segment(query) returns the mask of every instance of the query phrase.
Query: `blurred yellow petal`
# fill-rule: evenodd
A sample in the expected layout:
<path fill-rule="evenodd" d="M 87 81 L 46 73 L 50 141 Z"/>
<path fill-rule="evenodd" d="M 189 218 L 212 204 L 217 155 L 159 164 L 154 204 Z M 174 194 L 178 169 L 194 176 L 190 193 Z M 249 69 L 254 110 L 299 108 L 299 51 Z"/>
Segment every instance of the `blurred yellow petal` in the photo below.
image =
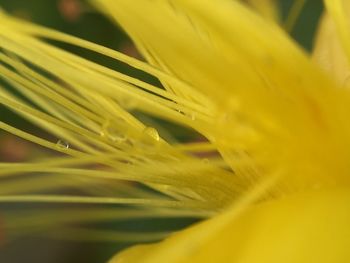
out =
<path fill-rule="evenodd" d="M 350 255 L 348 247 L 350 240 L 350 229 L 348 225 L 350 218 L 350 193 L 349 188 L 338 188 L 322 191 L 313 190 L 305 194 L 298 194 L 267 202 L 250 207 L 238 217 L 233 217 L 230 211 L 174 235 L 157 245 L 149 245 L 132 248 L 123 252 L 109 262 L 114 263 L 130 262 L 137 263 L 159 263 L 163 262 L 172 263 L 209 263 L 213 262 L 228 263 L 234 262 L 255 263 L 277 263 L 281 262 L 292 263 L 302 263 L 317 262 L 321 263 L 348 262 Z M 220 221 L 227 219 L 224 217 L 232 217 L 223 228 Z M 216 227 L 216 232 L 208 237 L 205 233 Z"/>
<path fill-rule="evenodd" d="M 347 119 L 350 95 L 347 90 L 338 89 L 289 38 L 283 31 L 274 24 L 261 19 L 238 3 L 230 1 L 171 1 L 172 6 L 161 1 L 152 2 L 155 11 L 161 4 L 163 11 L 150 16 L 144 16 L 138 6 L 126 6 L 126 14 L 117 9 L 117 2 L 98 1 L 105 4 L 104 10 L 111 15 L 133 36 L 137 35 L 145 46 L 153 47 L 155 57 L 170 67 L 172 73 L 190 83 L 192 87 L 210 97 L 218 107 L 218 111 L 226 114 L 225 120 L 217 123 L 211 134 L 219 146 L 219 150 L 239 178 L 251 178 L 253 184 L 261 177 L 268 177 L 280 172 L 277 184 L 272 187 L 271 194 L 281 198 L 251 207 L 248 203 L 241 207 L 248 212 L 225 213 L 197 227 L 191 228 L 156 246 L 134 248 L 125 252 L 114 262 L 127 262 L 129 255 L 134 263 L 139 256 L 141 262 L 309 262 L 318 249 L 326 252 L 318 254 L 316 262 L 331 262 L 329 258 L 344 260 L 349 256 L 344 247 L 349 241 L 346 237 L 334 245 L 330 241 L 339 236 L 350 215 L 346 213 L 349 197 L 345 190 L 328 191 L 329 187 L 335 185 L 350 185 L 348 161 L 350 140 Z M 306 246 L 324 229 L 328 219 L 334 221 L 342 217 L 340 224 L 317 238 L 308 252 Z M 320 219 L 312 228 L 309 224 L 315 217 Z M 253 158 L 244 159 L 240 152 L 245 152 Z M 313 189 L 319 187 L 325 191 L 313 194 Z M 310 240 L 306 240 L 302 233 L 310 234 Z M 149 3 L 144 1 L 146 8 L 153 9 Z M 186 14 L 192 19 L 189 25 Z M 306 194 L 291 194 L 301 191 Z M 208 37 L 203 39 L 203 31 Z M 334 201 L 341 205 L 333 206 Z M 253 225 L 245 226 L 248 221 Z M 175 23 L 180 27 L 171 27 Z M 219 86 L 221 92 L 215 92 Z M 328 218 L 329 213 L 335 216 Z M 291 195 L 284 198 L 283 194 Z"/>
<path fill-rule="evenodd" d="M 218 145 L 218 149 L 244 184 L 255 183 L 260 177 L 267 177 L 277 172 L 282 172 L 281 181 L 275 191 L 290 191 L 311 187 L 316 183 L 327 184 L 333 181 L 349 183 L 348 175 L 349 171 L 347 157 L 350 153 L 350 128 L 347 122 L 348 110 L 346 106 L 350 104 L 350 94 L 348 90 L 336 89 L 334 85 L 309 58 L 289 37 L 283 30 L 274 23 L 264 20 L 239 2 L 226 0 L 214 1 L 205 0 L 147 1 L 139 1 L 137 5 L 131 5 L 126 0 L 97 0 L 103 10 L 117 20 L 127 32 L 145 46 L 150 48 L 157 59 L 167 66 L 174 75 L 190 84 L 192 88 L 210 99 L 214 104 L 215 125 L 201 127 L 209 139 Z"/>
<path fill-rule="evenodd" d="M 280 19 L 280 12 L 277 0 L 243 0 L 248 4 L 255 10 L 263 16 L 268 19 L 278 22 Z"/>
<path fill-rule="evenodd" d="M 327 0 L 323 1 L 325 2 L 326 9 L 334 22 L 336 26 L 336 30 L 339 39 L 345 52 L 347 58 L 350 62 L 350 29 L 349 31 L 350 23 L 349 18 L 350 2 L 346 0 Z"/>
<path fill-rule="evenodd" d="M 347 87 L 350 85 L 349 79 L 350 77 L 350 66 L 344 49 L 341 41 L 337 32 L 337 29 L 332 17 L 329 14 L 325 13 L 322 18 L 320 22 L 315 42 L 312 56 L 314 61 L 321 66 L 322 69 L 324 70 L 342 86 Z M 349 10 L 348 14 L 350 14 L 350 8 Z"/>

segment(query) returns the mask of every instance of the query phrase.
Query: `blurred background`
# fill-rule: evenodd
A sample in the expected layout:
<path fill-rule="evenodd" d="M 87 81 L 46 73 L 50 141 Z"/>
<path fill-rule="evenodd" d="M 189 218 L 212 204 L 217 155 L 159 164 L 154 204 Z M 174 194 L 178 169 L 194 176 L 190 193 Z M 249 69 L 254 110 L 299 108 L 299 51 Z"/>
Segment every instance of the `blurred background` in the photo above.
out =
<path fill-rule="evenodd" d="M 0 0 L 0 7 L 15 16 L 68 33 L 117 50 L 137 58 L 141 58 L 137 51 L 123 31 L 105 17 L 92 8 L 87 1 L 79 0 Z M 18 263 L 22 262 L 31 263 L 82 262 L 86 263 L 99 262 L 105 262 L 119 250 L 134 243 L 129 243 L 65 240 L 37 236 L 21 235 L 14 239 L 8 237 L 3 227 L 1 213 L 7 209 L 16 209 L 15 205 L 8 206 L 0 205 L 0 263 Z M 311 50 L 316 25 L 323 8 L 321 0 L 306 0 L 305 5 L 291 33 L 294 39 L 307 51 Z M 26 160 L 30 156 L 37 154 L 36 149 L 31 144 L 0 131 L 0 162 L 13 162 Z M 187 219 L 188 220 L 146 220 L 135 222 L 126 222 L 107 226 L 113 229 L 135 229 L 151 231 L 155 229 L 179 229 L 195 221 Z M 54 43 L 58 46 L 109 67 L 151 82 L 153 81 L 139 72 L 133 72 L 131 69 L 91 52 L 59 43 Z M 5 107 L 0 107 L 0 119 L 6 122 L 26 130 L 35 129 L 30 124 L 9 111 Z M 293 4 L 293 0 L 279 0 L 282 13 L 282 19 L 285 19 Z M 192 140 L 196 136 L 179 128 L 175 133 L 180 140 Z M 137 0 L 132 2 L 137 5 Z M 170 125 L 165 123 L 161 125 Z"/>

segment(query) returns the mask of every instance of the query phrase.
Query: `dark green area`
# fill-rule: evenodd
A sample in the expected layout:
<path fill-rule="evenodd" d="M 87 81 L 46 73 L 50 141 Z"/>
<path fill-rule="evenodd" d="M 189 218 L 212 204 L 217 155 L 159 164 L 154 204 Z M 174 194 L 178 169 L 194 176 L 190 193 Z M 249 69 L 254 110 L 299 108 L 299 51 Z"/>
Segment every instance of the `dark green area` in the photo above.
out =
<path fill-rule="evenodd" d="M 291 33 L 293 38 L 303 47 L 308 51 L 312 50 L 313 43 L 315 31 L 318 23 L 319 18 L 322 13 L 323 8 L 323 4 L 321 0 L 306 0 L 305 4 L 299 17 Z M 294 0 L 281 0 L 279 1 L 283 16 L 285 18 L 287 17 L 288 13 L 294 2 Z"/>

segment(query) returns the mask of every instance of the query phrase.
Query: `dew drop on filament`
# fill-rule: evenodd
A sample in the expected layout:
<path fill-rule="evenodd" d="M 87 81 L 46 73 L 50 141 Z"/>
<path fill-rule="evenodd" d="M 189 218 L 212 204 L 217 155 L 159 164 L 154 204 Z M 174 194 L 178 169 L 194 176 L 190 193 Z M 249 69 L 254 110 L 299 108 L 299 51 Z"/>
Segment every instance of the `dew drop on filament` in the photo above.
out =
<path fill-rule="evenodd" d="M 158 132 L 155 128 L 151 127 L 145 127 L 143 131 L 143 133 L 157 141 L 161 140 L 160 139 L 159 133 Z"/>
<path fill-rule="evenodd" d="M 126 135 L 124 130 L 124 132 L 116 127 L 112 125 L 111 125 L 110 121 L 106 121 L 103 125 L 100 132 L 100 136 L 107 139 L 107 140 L 111 140 L 109 141 L 120 143 L 127 140 L 127 136 Z"/>
<path fill-rule="evenodd" d="M 69 147 L 69 143 L 66 141 L 60 139 L 60 140 L 57 141 L 56 146 L 57 148 L 62 149 L 68 149 Z"/>

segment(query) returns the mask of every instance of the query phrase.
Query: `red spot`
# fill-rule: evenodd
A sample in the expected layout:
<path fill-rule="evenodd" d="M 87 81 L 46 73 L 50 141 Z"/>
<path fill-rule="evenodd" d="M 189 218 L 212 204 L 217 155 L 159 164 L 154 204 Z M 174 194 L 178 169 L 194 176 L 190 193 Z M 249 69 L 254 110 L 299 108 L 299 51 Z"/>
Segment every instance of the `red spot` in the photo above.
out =
<path fill-rule="evenodd" d="M 0 161 L 7 162 L 17 162 L 26 160 L 29 157 L 30 153 L 30 146 L 27 142 L 23 140 L 19 140 L 17 137 L 10 135 L 5 135 L 0 138 Z"/>
<path fill-rule="evenodd" d="M 82 13 L 82 5 L 80 1 L 78 0 L 59 0 L 58 3 L 58 8 L 61 13 L 65 19 L 71 22 L 77 21 L 80 17 Z"/>
<path fill-rule="evenodd" d="M 119 51 L 130 56 L 138 59 L 142 59 L 142 56 L 138 51 L 137 49 L 131 42 L 127 41 L 121 44 L 119 48 Z"/>

